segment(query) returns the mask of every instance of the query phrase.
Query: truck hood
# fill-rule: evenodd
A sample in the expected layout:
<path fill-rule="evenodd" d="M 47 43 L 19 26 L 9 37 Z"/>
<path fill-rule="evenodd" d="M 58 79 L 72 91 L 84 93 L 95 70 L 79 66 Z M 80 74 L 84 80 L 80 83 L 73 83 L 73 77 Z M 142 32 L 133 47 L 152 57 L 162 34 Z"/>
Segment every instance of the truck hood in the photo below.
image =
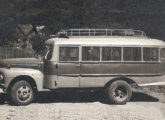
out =
<path fill-rule="evenodd" d="M 27 68 L 25 67 L 30 68 L 37 68 L 43 64 L 41 63 L 43 63 L 41 59 L 33 58 L 12 58 L 10 59 L 1 59 L 0 62 L 0 67 L 10 67 L 8 68 L 13 67 L 20 67 Z"/>

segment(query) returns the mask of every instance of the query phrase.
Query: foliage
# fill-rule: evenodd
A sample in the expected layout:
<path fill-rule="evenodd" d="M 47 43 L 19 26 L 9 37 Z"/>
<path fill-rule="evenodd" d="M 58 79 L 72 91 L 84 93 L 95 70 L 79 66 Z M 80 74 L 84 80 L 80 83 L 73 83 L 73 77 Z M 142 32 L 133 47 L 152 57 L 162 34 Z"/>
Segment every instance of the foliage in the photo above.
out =
<path fill-rule="evenodd" d="M 0 0 L 0 45 L 13 45 L 13 43 L 22 41 L 25 43 L 32 43 L 36 50 L 42 49 L 42 47 L 36 47 L 42 45 L 46 39 L 50 34 L 54 34 L 58 31 L 62 29 L 73 28 L 129 28 L 138 29 L 146 31 L 149 36 L 165 40 L 165 36 L 164 31 L 165 25 L 164 20 L 165 22 L 165 7 L 164 9 L 165 1 L 163 0 L 156 0 L 158 1 L 152 0 Z M 46 27 L 41 31 L 37 30 L 37 26 L 41 26 L 42 25 Z M 24 25 L 29 26 L 25 29 Z"/>

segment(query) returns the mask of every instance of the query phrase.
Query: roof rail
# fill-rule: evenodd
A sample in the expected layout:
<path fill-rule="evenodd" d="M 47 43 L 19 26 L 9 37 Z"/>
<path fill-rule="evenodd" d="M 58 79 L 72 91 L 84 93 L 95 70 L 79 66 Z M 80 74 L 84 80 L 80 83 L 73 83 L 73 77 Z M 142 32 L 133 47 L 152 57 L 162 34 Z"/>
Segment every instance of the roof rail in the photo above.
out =
<path fill-rule="evenodd" d="M 58 35 L 62 34 L 63 35 L 65 34 L 67 36 L 129 36 L 142 37 L 146 37 L 146 36 L 145 32 L 139 30 L 127 29 L 69 29 L 67 30 L 63 30 L 58 33 Z"/>

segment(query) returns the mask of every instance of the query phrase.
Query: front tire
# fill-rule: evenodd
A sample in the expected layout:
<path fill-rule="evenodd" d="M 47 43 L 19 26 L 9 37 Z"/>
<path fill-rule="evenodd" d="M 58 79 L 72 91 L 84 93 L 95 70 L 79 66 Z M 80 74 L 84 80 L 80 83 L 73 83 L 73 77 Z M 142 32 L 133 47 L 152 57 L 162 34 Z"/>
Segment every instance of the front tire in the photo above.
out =
<path fill-rule="evenodd" d="M 127 82 L 120 80 L 116 81 L 115 81 L 109 85 L 108 90 L 108 95 L 109 101 L 113 104 L 126 104 L 126 101 L 127 103 L 130 99 L 132 95 L 132 90 L 130 86 Z"/>
<path fill-rule="evenodd" d="M 31 85 L 30 84 L 30 83 L 24 80 L 23 80 L 16 82 L 11 88 L 10 92 L 10 96 L 12 101 L 15 105 L 27 105 L 31 103 L 33 101 L 34 97 L 34 92 Z"/>

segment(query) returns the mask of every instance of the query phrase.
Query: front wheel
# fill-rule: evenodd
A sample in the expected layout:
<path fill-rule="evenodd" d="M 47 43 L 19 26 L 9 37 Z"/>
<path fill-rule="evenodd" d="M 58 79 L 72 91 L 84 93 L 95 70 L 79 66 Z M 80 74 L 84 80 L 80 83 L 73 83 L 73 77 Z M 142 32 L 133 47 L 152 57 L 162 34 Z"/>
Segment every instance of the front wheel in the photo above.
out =
<path fill-rule="evenodd" d="M 34 97 L 34 92 L 30 84 L 31 83 L 26 82 L 28 81 L 21 80 L 21 81 L 16 82 L 12 87 L 10 91 L 10 96 L 12 100 L 12 102 L 16 105 L 25 105 L 29 104 L 33 101 Z"/>
<path fill-rule="evenodd" d="M 130 86 L 127 82 L 120 80 L 116 81 L 113 82 L 113 83 L 109 85 L 108 90 L 108 97 L 111 103 L 116 104 L 126 104 L 126 101 L 127 103 L 130 99 L 132 95 L 132 90 Z"/>

